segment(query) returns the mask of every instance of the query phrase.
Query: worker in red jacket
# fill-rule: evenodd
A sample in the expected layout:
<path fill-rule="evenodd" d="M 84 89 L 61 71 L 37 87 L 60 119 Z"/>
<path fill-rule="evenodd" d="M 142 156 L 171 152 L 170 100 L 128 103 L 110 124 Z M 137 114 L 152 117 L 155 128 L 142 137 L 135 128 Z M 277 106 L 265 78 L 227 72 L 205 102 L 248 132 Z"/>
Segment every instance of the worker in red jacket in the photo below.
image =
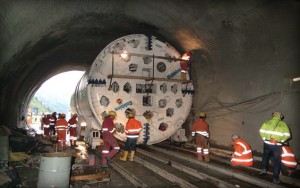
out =
<path fill-rule="evenodd" d="M 78 124 L 77 117 L 78 117 L 77 114 L 74 114 L 68 122 L 69 126 L 70 139 L 70 143 L 71 147 L 74 147 L 78 145 L 76 145 L 77 137 L 77 122 Z"/>
<path fill-rule="evenodd" d="M 55 127 L 56 133 L 57 131 L 58 144 L 58 148 L 59 150 L 63 150 L 66 149 L 66 136 L 68 128 L 68 123 L 65 119 L 65 114 L 60 114 L 60 119 L 56 122 Z"/>
<path fill-rule="evenodd" d="M 297 167 L 297 163 L 294 152 L 293 152 L 291 148 L 287 146 L 283 146 L 282 149 L 281 159 L 282 167 L 281 169 L 284 171 L 286 170 L 288 174 L 286 175 L 291 176 L 292 176 L 294 172 Z"/>
<path fill-rule="evenodd" d="M 111 158 L 116 155 L 120 148 L 118 143 L 115 137 L 114 136 L 115 129 L 113 120 L 114 120 L 116 116 L 116 112 L 114 111 L 109 111 L 108 116 L 106 116 L 102 124 L 102 125 L 103 143 L 104 141 L 102 152 L 102 171 L 105 172 L 107 167 L 108 167 L 107 162 L 111 162 Z M 109 149 L 112 148 L 112 150 Z"/>
<path fill-rule="evenodd" d="M 189 68 L 189 63 L 191 62 L 189 62 L 191 55 L 191 53 L 189 52 L 187 52 L 183 54 L 182 57 L 182 59 L 185 61 L 180 61 L 181 73 L 181 78 L 182 80 L 186 80 L 186 74 L 188 74 Z"/>
<path fill-rule="evenodd" d="M 243 166 L 252 166 L 253 164 L 252 150 L 251 149 L 248 143 L 238 136 L 239 135 L 234 134 L 231 138 L 233 142 L 234 153 L 232 155 L 231 162 L 232 166 L 242 165 Z"/>
<path fill-rule="evenodd" d="M 127 124 L 126 122 L 125 132 L 127 136 L 126 142 L 125 145 L 125 150 L 123 155 L 120 159 L 120 160 L 125 161 L 127 160 L 128 153 L 131 147 L 131 151 L 129 159 L 131 161 L 133 161 L 136 149 L 136 144 L 139 137 L 139 135 L 142 129 L 142 125 L 140 121 L 139 121 L 134 118 L 135 116 L 134 112 L 132 109 L 128 108 L 125 112 L 126 116 L 128 119 Z"/>
<path fill-rule="evenodd" d="M 204 112 L 200 112 L 199 115 L 199 119 L 195 122 L 193 123 L 192 128 L 192 136 L 196 136 L 196 143 L 198 160 L 202 161 L 203 159 L 202 157 L 204 156 L 205 161 L 208 162 L 210 161 L 209 152 L 209 126 L 205 121 L 206 117 L 206 113 Z"/>
<path fill-rule="evenodd" d="M 44 119 L 43 121 L 44 121 L 43 129 L 44 131 L 44 136 L 47 137 L 49 136 L 50 130 L 50 116 L 52 115 L 48 114 Z"/>

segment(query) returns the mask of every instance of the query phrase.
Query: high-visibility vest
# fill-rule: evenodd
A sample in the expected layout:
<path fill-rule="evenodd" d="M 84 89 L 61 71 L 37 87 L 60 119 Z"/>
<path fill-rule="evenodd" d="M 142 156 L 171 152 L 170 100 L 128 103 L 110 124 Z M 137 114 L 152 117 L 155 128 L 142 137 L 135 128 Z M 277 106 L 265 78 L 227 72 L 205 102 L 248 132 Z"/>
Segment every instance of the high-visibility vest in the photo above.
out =
<path fill-rule="evenodd" d="M 128 138 L 138 138 L 140 133 L 142 129 L 142 127 L 141 122 L 140 122 L 133 118 L 129 118 L 129 119 L 126 124 L 125 132 Z"/>
<path fill-rule="evenodd" d="M 199 134 L 206 137 L 209 137 L 209 125 L 202 119 L 198 119 L 192 126 L 192 136 L 195 136 L 195 134 Z"/>
<path fill-rule="evenodd" d="M 252 151 L 248 143 L 242 139 L 240 137 L 233 142 L 234 152 L 234 153 L 232 156 L 231 162 L 233 166 L 240 165 L 248 166 L 252 166 L 253 164 Z"/>
<path fill-rule="evenodd" d="M 287 146 L 283 146 L 282 148 L 281 161 L 284 165 L 284 166 L 295 169 L 297 166 L 297 162 L 295 156 L 295 155 L 291 149 Z"/>
<path fill-rule="evenodd" d="M 263 139 L 266 144 L 270 144 L 274 145 L 276 143 L 269 142 L 270 139 L 273 139 L 277 141 L 277 145 L 283 145 L 280 143 L 282 143 L 289 139 L 290 137 L 290 131 L 286 123 L 279 118 L 277 117 L 273 117 L 272 119 L 265 121 L 261 127 L 260 132 L 261 138 Z"/>

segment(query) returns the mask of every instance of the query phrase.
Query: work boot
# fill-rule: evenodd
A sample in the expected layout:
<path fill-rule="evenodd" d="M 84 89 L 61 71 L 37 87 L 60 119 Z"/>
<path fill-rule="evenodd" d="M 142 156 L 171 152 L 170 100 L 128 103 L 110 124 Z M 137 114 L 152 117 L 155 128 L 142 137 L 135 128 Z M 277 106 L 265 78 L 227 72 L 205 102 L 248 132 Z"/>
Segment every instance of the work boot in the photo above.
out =
<path fill-rule="evenodd" d="M 258 174 L 261 175 L 266 175 L 267 173 L 266 169 L 262 169 L 262 171 Z"/>
<path fill-rule="evenodd" d="M 203 161 L 202 154 L 197 153 L 199 154 L 197 156 L 199 161 Z"/>
<path fill-rule="evenodd" d="M 131 151 L 129 160 L 132 161 L 133 161 L 134 155 L 135 155 L 135 151 Z"/>
<path fill-rule="evenodd" d="M 122 157 L 120 157 L 120 160 L 125 161 L 127 160 L 128 152 L 129 151 L 124 151 L 124 153 Z"/>

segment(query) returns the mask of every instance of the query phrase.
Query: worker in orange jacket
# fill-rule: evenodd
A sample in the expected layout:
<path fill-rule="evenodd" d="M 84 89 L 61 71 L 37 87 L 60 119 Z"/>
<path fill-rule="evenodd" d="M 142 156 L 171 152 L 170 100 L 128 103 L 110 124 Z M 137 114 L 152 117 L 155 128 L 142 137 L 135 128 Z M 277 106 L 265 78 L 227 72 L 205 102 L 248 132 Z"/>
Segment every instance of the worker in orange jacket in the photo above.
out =
<path fill-rule="evenodd" d="M 58 143 L 58 148 L 59 150 L 63 150 L 66 149 L 66 136 L 68 128 L 68 123 L 65 119 L 65 114 L 60 114 L 60 119 L 56 122 L 55 127 L 57 133 Z"/>
<path fill-rule="evenodd" d="M 285 171 L 286 170 L 288 174 L 286 175 L 291 176 L 292 176 L 294 171 L 297 167 L 297 163 L 294 152 L 293 152 L 291 148 L 287 146 L 283 146 L 282 149 L 281 159 L 282 167 L 281 169 Z"/>
<path fill-rule="evenodd" d="M 136 149 L 136 143 L 139 137 L 140 131 L 141 133 L 142 127 L 141 122 L 135 119 L 134 117 L 135 115 L 132 109 L 128 108 L 125 112 L 126 116 L 128 119 L 127 124 L 126 122 L 125 132 L 127 136 L 126 142 L 125 145 L 125 150 L 123 156 L 119 160 L 126 161 L 130 147 L 131 149 L 131 151 L 129 159 L 131 161 L 133 161 Z"/>
<path fill-rule="evenodd" d="M 231 138 L 233 142 L 234 153 L 232 155 L 231 162 L 232 166 L 236 166 L 240 165 L 247 166 L 252 166 L 253 164 L 252 150 L 251 149 L 248 143 L 238 136 L 239 135 L 233 134 Z"/>
<path fill-rule="evenodd" d="M 71 147 L 74 147 L 78 145 L 76 145 L 77 137 L 77 123 L 78 123 L 77 119 L 78 115 L 76 114 L 74 114 L 68 122 L 69 125 L 68 130 L 69 128 L 70 138 L 70 143 Z"/>
<path fill-rule="evenodd" d="M 197 154 L 198 160 L 202 161 L 204 156 L 205 161 L 208 162 L 210 161 L 209 152 L 209 126 L 205 121 L 206 117 L 206 113 L 204 112 L 200 112 L 199 115 L 199 119 L 195 122 L 193 123 L 192 128 L 192 136 L 196 136 L 196 140 Z"/>

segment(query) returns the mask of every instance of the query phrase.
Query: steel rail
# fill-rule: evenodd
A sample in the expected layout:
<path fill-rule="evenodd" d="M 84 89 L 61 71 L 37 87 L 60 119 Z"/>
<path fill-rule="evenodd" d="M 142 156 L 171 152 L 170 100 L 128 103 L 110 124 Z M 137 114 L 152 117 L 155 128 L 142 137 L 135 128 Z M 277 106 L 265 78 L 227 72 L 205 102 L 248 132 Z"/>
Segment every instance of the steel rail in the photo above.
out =
<path fill-rule="evenodd" d="M 192 168 L 190 168 L 176 162 L 165 158 L 152 153 L 138 148 L 137 151 L 138 152 L 149 157 L 161 162 L 165 164 L 167 164 L 177 169 L 195 177 L 199 179 L 207 182 L 212 184 L 216 186 L 216 187 L 223 188 L 235 187 L 235 185 L 233 185 L 221 180 L 208 175 L 198 171 Z"/>
<path fill-rule="evenodd" d="M 186 156 L 180 155 L 178 155 L 178 153 L 160 148 L 156 146 L 151 145 L 149 148 L 166 154 L 180 159 L 185 160 L 190 162 L 210 169 L 236 178 L 246 182 L 248 182 L 252 184 L 260 187 L 269 188 L 275 188 L 273 187 L 279 188 L 283 188 L 283 186 L 274 184 L 275 183 L 270 182 L 257 178 L 247 175 L 234 172 L 230 169 L 219 166 L 211 165 L 213 164 L 204 163 L 192 158 Z"/>

